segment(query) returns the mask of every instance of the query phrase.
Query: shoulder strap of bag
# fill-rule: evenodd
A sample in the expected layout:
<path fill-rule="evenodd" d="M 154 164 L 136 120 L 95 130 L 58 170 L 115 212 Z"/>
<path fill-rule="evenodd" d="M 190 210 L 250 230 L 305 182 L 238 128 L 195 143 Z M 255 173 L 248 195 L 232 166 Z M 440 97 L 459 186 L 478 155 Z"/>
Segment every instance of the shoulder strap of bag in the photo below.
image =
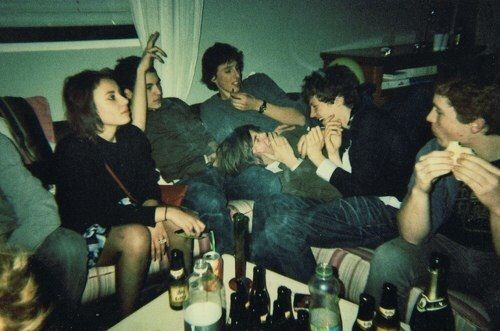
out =
<path fill-rule="evenodd" d="M 118 177 L 114 172 L 107 162 L 104 163 L 107 170 L 112 177 L 118 185 L 126 195 L 133 203 L 138 204 L 139 204 L 138 200 L 134 198 L 130 192 L 127 189 Z"/>

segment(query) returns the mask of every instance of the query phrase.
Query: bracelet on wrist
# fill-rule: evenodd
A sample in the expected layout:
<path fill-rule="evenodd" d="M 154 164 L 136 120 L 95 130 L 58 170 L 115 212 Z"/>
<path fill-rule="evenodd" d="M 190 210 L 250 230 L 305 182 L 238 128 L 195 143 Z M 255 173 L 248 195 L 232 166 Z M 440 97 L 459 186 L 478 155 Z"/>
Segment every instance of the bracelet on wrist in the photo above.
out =
<path fill-rule="evenodd" d="M 263 102 L 261 106 L 259 107 L 258 112 L 261 114 L 265 113 L 264 112 L 267 108 L 267 103 L 264 99 Z"/>

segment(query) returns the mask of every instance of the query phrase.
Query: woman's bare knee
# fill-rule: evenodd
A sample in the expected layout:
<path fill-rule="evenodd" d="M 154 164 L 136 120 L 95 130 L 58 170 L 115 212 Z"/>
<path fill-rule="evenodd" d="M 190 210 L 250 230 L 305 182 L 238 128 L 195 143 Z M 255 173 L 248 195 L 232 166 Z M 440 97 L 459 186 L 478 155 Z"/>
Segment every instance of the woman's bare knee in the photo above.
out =
<path fill-rule="evenodd" d="M 114 228 L 110 234 L 110 239 L 113 240 L 115 239 L 120 247 L 120 251 L 125 253 L 132 254 L 149 254 L 150 246 L 150 235 L 149 230 L 145 226 L 138 224 L 128 224 L 130 225 L 125 225 Z"/>

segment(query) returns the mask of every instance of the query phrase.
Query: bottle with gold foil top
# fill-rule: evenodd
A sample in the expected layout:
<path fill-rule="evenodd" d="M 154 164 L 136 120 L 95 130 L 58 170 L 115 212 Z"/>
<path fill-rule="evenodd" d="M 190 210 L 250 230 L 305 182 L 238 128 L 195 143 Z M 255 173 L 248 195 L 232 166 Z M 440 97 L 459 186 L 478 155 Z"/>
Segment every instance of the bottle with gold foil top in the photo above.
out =
<path fill-rule="evenodd" d="M 373 331 L 373 323 L 375 303 L 374 298 L 370 295 L 366 293 L 361 293 L 359 297 L 359 307 L 357 316 L 352 329 L 354 331 Z"/>
<path fill-rule="evenodd" d="M 381 300 L 373 322 L 374 330 L 379 331 L 398 331 L 400 328 L 400 316 L 397 303 L 397 288 L 392 284 L 387 282 L 383 286 L 383 290 Z"/>
<path fill-rule="evenodd" d="M 186 298 L 188 294 L 188 289 L 186 272 L 184 267 L 183 252 L 177 249 L 173 249 L 171 253 L 171 263 L 169 277 L 169 302 L 171 309 L 176 310 L 183 310 L 183 303 Z"/>
<path fill-rule="evenodd" d="M 428 272 L 429 270 L 429 283 L 425 291 L 420 296 L 414 308 L 410 322 L 411 329 L 415 331 L 429 330 L 442 331 L 451 331 L 455 330 L 452 310 L 447 296 L 446 275 L 448 260 L 445 256 L 437 253 L 433 253 L 430 258 Z"/>

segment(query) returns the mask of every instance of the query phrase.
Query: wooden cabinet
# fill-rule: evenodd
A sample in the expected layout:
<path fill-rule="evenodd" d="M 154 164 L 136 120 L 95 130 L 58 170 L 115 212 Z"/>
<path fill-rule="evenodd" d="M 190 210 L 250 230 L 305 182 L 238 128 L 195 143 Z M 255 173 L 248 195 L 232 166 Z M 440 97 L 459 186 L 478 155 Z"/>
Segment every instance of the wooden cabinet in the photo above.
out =
<path fill-rule="evenodd" d="M 456 50 L 450 50 L 435 52 L 428 50 L 415 49 L 413 45 L 392 46 L 389 53 L 380 47 L 350 50 L 334 51 L 328 51 L 320 53 L 325 68 L 329 66 L 334 59 L 346 57 L 356 61 L 362 68 L 366 81 L 375 84 L 376 88 L 374 96 L 375 102 L 380 105 L 384 103 L 389 94 L 388 90 L 384 90 L 382 86 L 384 74 L 394 74 L 396 71 L 405 69 L 431 67 L 435 66 L 436 70 L 431 74 L 426 76 L 434 76 L 440 69 L 442 65 L 451 62 L 456 62 L 460 53 Z M 400 86 L 407 86 L 422 80 L 414 79 L 410 73 L 407 77 L 409 82 L 403 82 Z M 397 87 L 389 89 L 397 89 Z M 419 77 L 425 76 L 421 75 Z"/>

